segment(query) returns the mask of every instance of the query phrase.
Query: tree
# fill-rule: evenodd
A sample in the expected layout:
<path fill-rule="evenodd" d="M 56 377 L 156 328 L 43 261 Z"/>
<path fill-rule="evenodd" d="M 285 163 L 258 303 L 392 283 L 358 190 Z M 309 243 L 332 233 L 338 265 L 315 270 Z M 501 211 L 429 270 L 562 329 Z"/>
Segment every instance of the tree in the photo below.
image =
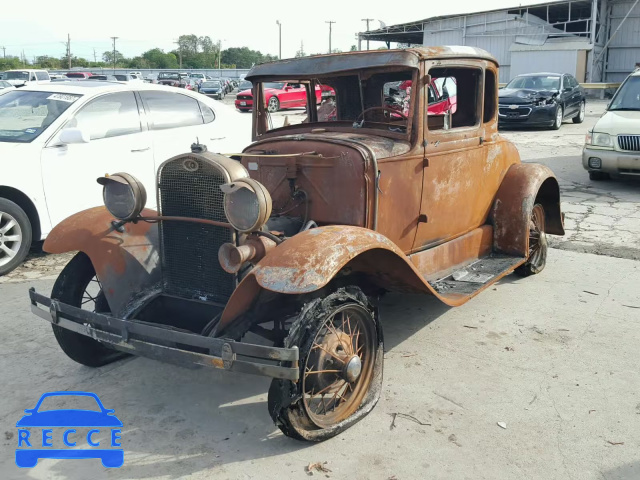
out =
<path fill-rule="evenodd" d="M 225 65 L 235 65 L 236 68 L 250 68 L 255 64 L 257 64 L 275 60 L 276 57 L 269 55 L 264 55 L 259 51 L 251 50 L 246 47 L 237 48 L 233 47 L 222 51 L 221 63 Z"/>
<path fill-rule="evenodd" d="M 302 41 L 301 40 L 300 48 L 295 54 L 295 58 L 299 58 L 307 56 L 307 55 L 304 50 L 304 46 Z"/>
<path fill-rule="evenodd" d="M 46 69 L 60 69 L 60 62 L 57 58 L 51 57 L 45 55 L 45 56 L 36 57 L 36 64 L 40 67 Z"/>
<path fill-rule="evenodd" d="M 118 51 L 116 50 L 115 52 L 111 51 L 105 51 L 102 56 L 104 62 L 109 65 L 116 65 L 120 63 L 123 63 L 125 59 L 123 55 Z"/>
<path fill-rule="evenodd" d="M 350 51 L 357 51 L 358 49 L 356 45 L 352 45 L 350 48 Z"/>

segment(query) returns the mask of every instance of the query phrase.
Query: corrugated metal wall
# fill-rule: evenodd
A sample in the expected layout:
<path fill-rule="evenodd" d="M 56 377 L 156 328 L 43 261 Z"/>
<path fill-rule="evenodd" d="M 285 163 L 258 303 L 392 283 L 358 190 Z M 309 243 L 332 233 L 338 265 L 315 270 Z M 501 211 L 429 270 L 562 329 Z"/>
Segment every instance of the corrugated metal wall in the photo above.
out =
<path fill-rule="evenodd" d="M 536 72 L 546 72 L 569 73 L 577 77 L 578 55 L 578 50 L 565 50 L 561 51 L 517 51 L 511 52 L 511 74 L 514 77 L 520 74 Z"/>
<path fill-rule="evenodd" d="M 606 55 L 606 82 L 621 82 L 636 66 L 640 61 L 640 2 L 631 13 L 609 45 Z M 634 1 L 610 2 L 608 18 L 609 22 L 607 39 L 611 36 L 620 25 L 624 17 L 633 5 Z"/>

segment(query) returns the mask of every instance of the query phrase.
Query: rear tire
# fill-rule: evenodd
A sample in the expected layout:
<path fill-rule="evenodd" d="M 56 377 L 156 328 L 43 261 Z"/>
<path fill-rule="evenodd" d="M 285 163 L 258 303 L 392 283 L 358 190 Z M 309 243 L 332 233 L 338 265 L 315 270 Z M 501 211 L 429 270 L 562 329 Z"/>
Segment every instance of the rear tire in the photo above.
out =
<path fill-rule="evenodd" d="M 545 214 L 544 207 L 540 204 L 535 204 L 532 210 L 529 226 L 529 253 L 526 262 L 515 269 L 515 273 L 520 276 L 525 277 L 539 273 L 545 268 L 547 256 L 548 245 L 546 237 L 545 218 Z"/>
<path fill-rule="evenodd" d="M 96 275 L 95 270 L 89 257 L 80 251 L 65 267 L 58 277 L 53 287 L 51 297 L 69 305 L 81 308 L 92 301 L 87 299 L 87 295 L 94 299 L 93 311 L 103 313 L 110 313 L 109 307 Z M 129 355 L 112 349 L 101 343 L 88 337 L 52 324 L 54 334 L 61 348 L 68 357 L 80 364 L 91 367 L 99 367 L 115 361 Z M 87 291 L 91 286 L 99 288 L 98 293 Z M 97 282 L 97 286 L 92 284 Z"/>
<path fill-rule="evenodd" d="M 280 104 L 279 100 L 276 96 L 272 96 L 268 101 L 267 108 L 268 113 L 273 113 L 277 112 L 280 108 Z"/>
<path fill-rule="evenodd" d="M 610 175 L 608 173 L 597 171 L 589 171 L 589 176 L 590 180 L 594 181 L 598 181 L 610 179 Z"/>
<path fill-rule="evenodd" d="M 32 228 L 28 217 L 24 211 L 20 206 L 13 202 L 4 198 L 0 198 L 0 276 L 7 274 L 19 266 L 25 259 L 29 251 L 32 241 Z"/>

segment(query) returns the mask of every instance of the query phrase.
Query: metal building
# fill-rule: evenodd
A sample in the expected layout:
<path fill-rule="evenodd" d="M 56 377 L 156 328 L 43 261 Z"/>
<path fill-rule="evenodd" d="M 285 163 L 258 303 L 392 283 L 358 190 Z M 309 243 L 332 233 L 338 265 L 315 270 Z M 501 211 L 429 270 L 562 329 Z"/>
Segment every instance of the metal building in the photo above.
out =
<path fill-rule="evenodd" d="M 500 63 L 500 82 L 506 82 L 517 74 L 538 71 L 558 71 L 562 73 L 572 73 L 580 82 L 620 82 L 640 64 L 640 0 L 562 0 L 553 2 L 473 13 L 433 17 L 418 21 L 390 26 L 358 34 L 360 48 L 364 41 L 383 41 L 389 48 L 392 41 L 409 45 L 464 45 L 482 48 L 493 54 Z"/>

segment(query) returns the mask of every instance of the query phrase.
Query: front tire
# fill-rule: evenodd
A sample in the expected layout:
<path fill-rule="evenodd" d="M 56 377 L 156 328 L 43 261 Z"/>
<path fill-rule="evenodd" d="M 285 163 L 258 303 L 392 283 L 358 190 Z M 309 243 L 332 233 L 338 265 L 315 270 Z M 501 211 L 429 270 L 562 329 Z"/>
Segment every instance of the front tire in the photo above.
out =
<path fill-rule="evenodd" d="M 280 108 L 280 104 L 279 100 L 276 96 L 272 96 L 268 101 L 267 110 L 269 113 L 273 113 L 277 112 Z"/>
<path fill-rule="evenodd" d="M 307 441 L 324 441 L 337 435 L 365 417 L 377 403 L 382 385 L 383 361 L 383 337 L 376 310 L 358 287 L 350 286 L 339 290 L 323 298 L 312 300 L 304 306 L 289 330 L 289 335 L 285 340 L 285 347 L 297 346 L 300 351 L 300 380 L 296 383 L 287 380 L 273 379 L 267 399 L 269 412 L 277 426 L 286 436 Z"/>
<path fill-rule="evenodd" d="M 585 117 L 585 113 L 586 107 L 585 101 L 582 101 L 580 107 L 579 113 L 576 116 L 572 118 L 572 120 L 574 124 L 579 124 L 583 123 Z"/>
<path fill-rule="evenodd" d="M 535 204 L 532 210 L 529 226 L 529 253 L 525 263 L 516 268 L 515 273 L 520 276 L 525 277 L 540 273 L 544 268 L 546 264 L 548 245 L 545 226 L 545 214 L 544 207 L 540 204 Z"/>
<path fill-rule="evenodd" d="M 0 198 L 0 276 L 7 274 L 16 268 L 23 262 L 27 255 L 32 242 L 32 228 L 28 217 L 22 208 L 15 203 L 4 198 Z"/>
<path fill-rule="evenodd" d="M 558 130 L 561 127 L 564 116 L 564 110 L 562 106 L 558 105 L 556 110 L 555 119 L 553 124 L 551 128 L 554 130 Z"/>
<path fill-rule="evenodd" d="M 80 251 L 64 268 L 54 284 L 51 296 L 59 301 L 78 308 L 83 308 L 102 313 L 111 313 L 90 258 Z M 66 355 L 73 360 L 83 365 L 91 367 L 99 367 L 127 356 L 127 354 L 114 350 L 93 339 L 53 324 L 52 328 L 57 341 Z"/>

